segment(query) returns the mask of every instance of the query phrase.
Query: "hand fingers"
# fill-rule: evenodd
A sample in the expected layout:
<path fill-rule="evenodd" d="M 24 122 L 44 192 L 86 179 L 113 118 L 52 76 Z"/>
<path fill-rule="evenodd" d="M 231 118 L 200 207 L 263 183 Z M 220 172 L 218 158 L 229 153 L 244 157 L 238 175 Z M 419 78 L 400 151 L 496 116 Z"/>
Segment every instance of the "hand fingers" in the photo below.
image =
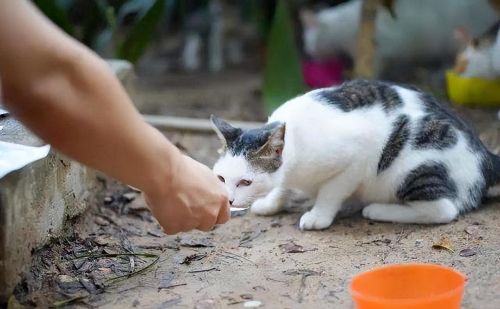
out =
<path fill-rule="evenodd" d="M 225 194 L 222 198 L 221 202 L 223 206 L 220 208 L 216 216 L 211 216 L 214 214 L 213 213 L 206 217 L 205 222 L 204 222 L 197 228 L 203 231 L 208 231 L 212 230 L 215 225 L 218 224 L 222 224 L 228 221 L 230 217 L 230 210 L 228 200 Z M 209 217 L 214 220 L 208 220 L 208 216 Z"/>
<path fill-rule="evenodd" d="M 181 230 L 180 226 L 172 224 L 163 225 L 162 223 L 163 232 L 168 235 L 173 235 L 181 231 Z"/>
<path fill-rule="evenodd" d="M 197 229 L 203 231 L 207 232 L 212 230 L 216 223 L 217 218 L 216 216 L 211 214 L 206 214 L 208 215 L 204 217 L 202 222 L 198 225 Z"/>
<path fill-rule="evenodd" d="M 181 232 L 188 232 L 192 230 L 197 228 L 195 224 L 191 223 L 187 224 L 181 224 L 183 225 L 175 224 L 167 224 L 163 229 L 164 233 L 168 235 L 174 235 Z"/>
<path fill-rule="evenodd" d="M 216 222 L 216 224 L 222 224 L 227 222 L 230 218 L 230 209 L 229 205 L 225 205 L 227 206 L 221 208 L 218 215 Z"/>

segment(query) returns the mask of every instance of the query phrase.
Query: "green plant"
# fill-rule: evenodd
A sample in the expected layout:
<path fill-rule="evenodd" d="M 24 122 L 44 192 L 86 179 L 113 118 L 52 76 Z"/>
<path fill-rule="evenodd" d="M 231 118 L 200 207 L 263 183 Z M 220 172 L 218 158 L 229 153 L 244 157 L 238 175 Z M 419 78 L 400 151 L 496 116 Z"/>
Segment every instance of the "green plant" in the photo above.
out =
<path fill-rule="evenodd" d="M 267 111 L 270 112 L 289 99 L 305 91 L 306 89 L 301 70 L 299 54 L 294 39 L 294 31 L 288 6 L 286 0 L 278 0 L 268 39 L 265 68 L 264 74 L 263 97 Z"/>
<path fill-rule="evenodd" d="M 136 62 L 144 51 L 151 39 L 152 35 L 164 12 L 165 2 L 164 0 L 155 0 L 149 9 L 145 11 L 143 15 L 131 30 L 125 39 L 120 45 L 117 50 L 117 55 L 121 58 L 126 59 L 132 62 Z"/>
<path fill-rule="evenodd" d="M 82 42 L 103 56 L 116 56 L 134 62 L 138 60 L 148 45 L 157 26 L 165 15 L 166 9 L 171 7 L 177 0 L 34 0 L 34 2 L 45 15 L 66 32 Z"/>

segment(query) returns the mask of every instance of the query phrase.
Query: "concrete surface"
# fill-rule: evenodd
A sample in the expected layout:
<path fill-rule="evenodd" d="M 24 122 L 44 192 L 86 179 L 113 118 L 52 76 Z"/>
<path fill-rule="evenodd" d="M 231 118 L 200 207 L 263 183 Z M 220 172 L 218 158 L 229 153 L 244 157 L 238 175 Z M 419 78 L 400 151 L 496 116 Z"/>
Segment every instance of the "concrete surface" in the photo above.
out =
<path fill-rule="evenodd" d="M 102 186 L 98 180 L 96 172 L 68 159 L 52 150 L 48 157 L 33 163 L 0 179 L 0 304 L 5 301 L 19 280 L 21 273 L 29 268 L 31 261 L 31 254 L 32 250 L 47 243 L 51 238 L 59 235 L 64 230 L 67 219 L 72 218 L 83 212 L 94 200 L 96 193 Z M 0 140 L 3 141 L 33 146 L 38 146 L 44 144 L 16 120 L 9 116 L 2 115 L 0 122 Z M 127 90 L 133 92 L 133 69 L 131 64 L 125 61 L 117 60 L 108 61 L 112 70 L 124 85 Z"/>

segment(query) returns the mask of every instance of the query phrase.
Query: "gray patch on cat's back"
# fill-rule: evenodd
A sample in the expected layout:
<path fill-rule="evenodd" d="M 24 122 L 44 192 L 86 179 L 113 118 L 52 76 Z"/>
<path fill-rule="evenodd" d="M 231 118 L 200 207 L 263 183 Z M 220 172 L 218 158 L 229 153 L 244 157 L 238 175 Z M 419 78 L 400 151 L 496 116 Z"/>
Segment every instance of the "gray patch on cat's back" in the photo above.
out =
<path fill-rule="evenodd" d="M 457 190 L 455 182 L 450 178 L 447 168 L 441 163 L 432 161 L 420 165 L 408 174 L 396 193 L 397 198 L 404 202 L 413 201 L 430 201 L 442 198 L 455 198 L 457 194 Z"/>
<path fill-rule="evenodd" d="M 356 80 L 346 82 L 338 87 L 329 89 L 324 89 L 316 93 L 316 97 L 323 102 L 334 105 L 345 112 L 349 112 L 361 108 L 369 107 L 375 104 L 381 104 L 385 111 L 390 111 L 402 105 L 402 101 L 399 95 L 392 85 L 388 83 L 377 81 Z"/>
<path fill-rule="evenodd" d="M 430 114 L 439 119 L 445 119 L 447 123 L 456 129 L 460 131 L 466 139 L 469 147 L 473 152 L 479 152 L 483 153 L 487 151 L 485 147 L 479 139 L 471 127 L 463 120 L 453 111 L 448 107 L 444 105 L 439 103 L 434 97 L 428 94 L 424 93 L 420 93 L 420 98 L 424 106 L 425 111 Z"/>
<path fill-rule="evenodd" d="M 452 124 L 448 119 L 449 118 L 440 117 L 434 114 L 430 114 L 423 117 L 418 124 L 413 141 L 413 147 L 416 149 L 437 149 L 442 150 L 454 146 L 458 140 L 458 136 Z"/>
<path fill-rule="evenodd" d="M 407 142 L 410 135 L 409 120 L 408 116 L 404 115 L 400 115 L 396 120 L 393 125 L 393 129 L 386 144 L 383 149 L 378 165 L 377 174 L 379 174 L 388 168 L 397 157 Z"/>
<path fill-rule="evenodd" d="M 500 182 L 500 157 L 492 153 L 485 149 L 482 159 L 480 169 L 481 167 L 482 174 L 484 178 L 485 184 L 485 191 L 489 187 L 498 185 Z"/>

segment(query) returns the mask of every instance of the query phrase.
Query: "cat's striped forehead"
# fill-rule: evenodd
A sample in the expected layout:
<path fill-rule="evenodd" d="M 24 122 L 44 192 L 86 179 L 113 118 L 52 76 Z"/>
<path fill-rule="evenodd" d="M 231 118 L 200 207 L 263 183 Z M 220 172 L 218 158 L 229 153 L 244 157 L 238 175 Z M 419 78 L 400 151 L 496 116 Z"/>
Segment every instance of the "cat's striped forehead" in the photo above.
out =
<path fill-rule="evenodd" d="M 278 122 L 269 123 L 259 128 L 245 130 L 233 127 L 222 119 L 212 116 L 211 120 L 214 126 L 214 129 L 223 143 L 224 155 L 229 155 L 233 157 L 240 157 L 245 159 L 250 167 L 254 169 L 269 173 L 275 172 L 281 166 L 282 162 L 281 154 L 284 146 L 285 124 Z"/>
<path fill-rule="evenodd" d="M 244 130 L 238 137 L 231 141 L 227 141 L 227 150 L 234 156 L 243 155 L 241 156 L 249 157 L 264 145 L 268 140 L 274 128 L 276 128 L 280 123 L 274 123 L 269 125 L 262 128 Z"/>

